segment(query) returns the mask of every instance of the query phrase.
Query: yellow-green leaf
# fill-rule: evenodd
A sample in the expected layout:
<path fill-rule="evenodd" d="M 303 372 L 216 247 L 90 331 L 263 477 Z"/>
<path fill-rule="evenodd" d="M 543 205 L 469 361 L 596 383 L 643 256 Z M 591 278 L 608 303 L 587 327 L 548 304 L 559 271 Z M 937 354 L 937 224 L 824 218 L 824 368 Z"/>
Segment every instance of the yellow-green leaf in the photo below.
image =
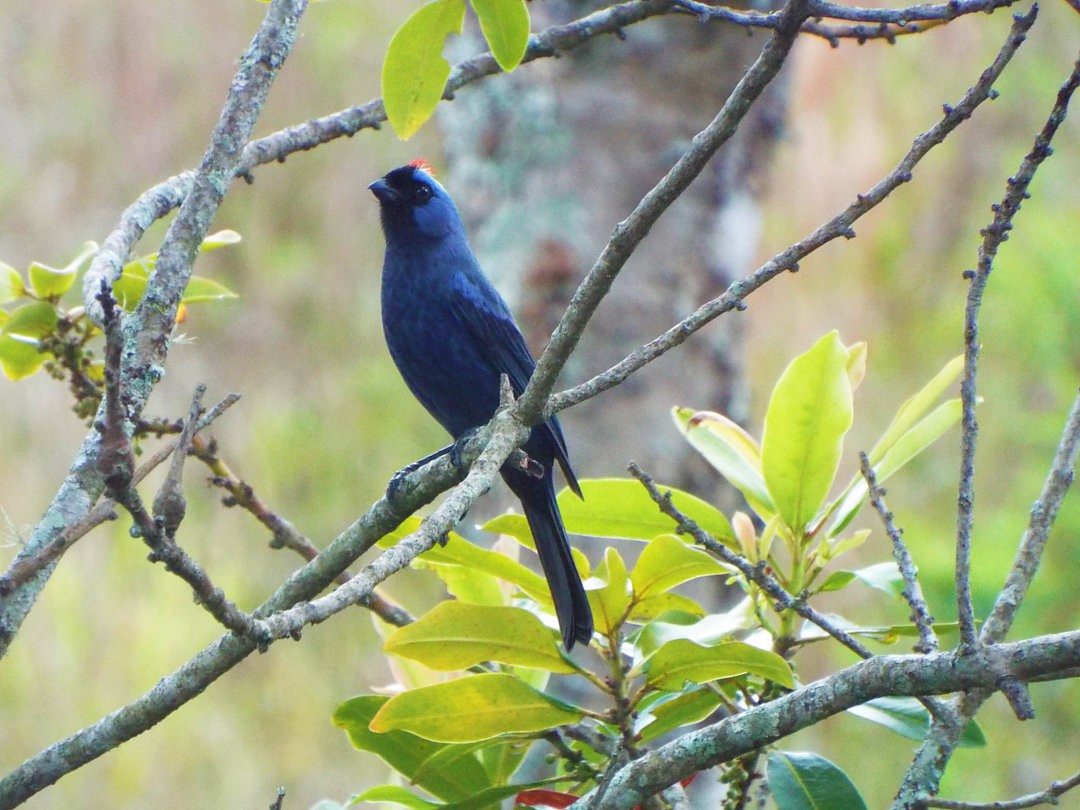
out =
<path fill-rule="evenodd" d="M 741 491 L 752 509 L 766 521 L 776 510 L 765 484 L 761 463 L 761 449 L 756 440 L 736 423 L 719 413 L 677 407 L 671 411 L 676 424 L 687 440 L 716 470 Z"/>
<path fill-rule="evenodd" d="M 602 587 L 587 591 L 598 631 L 606 635 L 614 632 L 625 619 L 630 602 L 630 592 L 629 579 L 624 561 L 614 548 L 608 547 L 605 551 L 604 559 L 594 573 L 594 577 L 608 583 Z"/>
<path fill-rule="evenodd" d="M 573 673 L 577 669 L 559 653 L 553 632 L 544 626 L 536 616 L 520 608 L 505 606 L 487 606 L 448 601 L 440 604 L 413 624 L 400 628 L 389 637 L 383 647 L 386 652 L 415 660 L 433 669 L 447 671 L 466 669 L 484 661 L 489 661 L 562 673 Z"/>
<path fill-rule="evenodd" d="M 773 392 L 767 409 L 762 447 L 762 470 L 767 487 L 778 512 L 790 528 L 797 533 L 802 532 L 823 504 L 836 474 L 842 450 L 844 436 L 851 425 L 853 409 L 851 382 L 847 372 L 848 354 L 836 331 L 826 335 L 785 369 Z"/>
<path fill-rule="evenodd" d="M 635 597 L 641 599 L 656 594 L 661 594 L 682 583 L 703 576 L 728 574 L 730 570 L 705 552 L 689 546 L 673 535 L 665 534 L 657 537 L 648 543 L 640 555 L 631 575 L 631 581 Z"/>
<path fill-rule="evenodd" d="M 496 61 L 504 71 L 509 72 L 520 64 L 528 44 L 530 21 L 528 9 L 525 0 L 469 0 L 479 20 L 482 31 Z"/>
<path fill-rule="evenodd" d="M 35 296 L 44 299 L 57 299 L 70 289 L 81 266 L 94 255 L 97 250 L 97 244 L 93 242 L 85 242 L 72 262 L 62 268 L 53 268 L 35 261 L 30 265 L 28 274 L 31 287 Z"/>
<path fill-rule="evenodd" d="M 37 371 L 49 357 L 40 350 L 40 339 L 54 331 L 57 323 L 57 316 L 55 308 L 47 302 L 35 301 L 14 309 L 0 328 L 0 367 L 8 378 L 16 381 L 28 377 Z"/>
<path fill-rule="evenodd" d="M 0 304 L 4 304 L 24 296 L 26 292 L 21 275 L 12 267 L 0 261 Z"/>
<path fill-rule="evenodd" d="M 433 741 L 455 743 L 477 742 L 502 734 L 540 731 L 578 721 L 584 716 L 580 710 L 537 691 L 510 675 L 494 673 L 466 677 L 445 683 L 408 691 L 390 699 L 373 718 L 370 728 L 377 732 L 404 730 Z"/>
<path fill-rule="evenodd" d="M 571 533 L 591 536 L 646 541 L 662 534 L 671 533 L 675 522 L 661 512 L 639 481 L 629 478 L 581 479 L 582 499 L 566 488 L 559 493 L 558 504 L 566 529 Z M 658 485 L 661 492 L 672 492 L 672 504 L 724 544 L 734 544 L 734 534 L 726 517 L 714 506 L 692 494 L 664 485 Z M 520 538 L 525 529 L 524 517 L 505 514 L 483 525 L 484 530 L 507 534 Z"/>
<path fill-rule="evenodd" d="M 375 753 L 396 771 L 432 795 L 447 801 L 462 800 L 489 786 L 490 782 L 482 766 L 465 746 L 449 746 L 429 741 L 404 731 L 375 732 L 368 728 L 374 716 L 389 699 L 384 696 L 365 695 L 353 698 L 339 705 L 333 715 L 333 723 L 346 731 L 351 742 L 357 749 Z M 432 767 L 436 758 L 443 767 Z M 455 749 L 465 755 L 454 757 Z"/>
<path fill-rule="evenodd" d="M 391 39 L 383 66 L 381 79 L 383 99 L 387 117 L 400 139 L 406 140 L 413 135 L 432 114 L 443 94 L 451 66 L 441 55 L 446 35 L 461 32 L 465 9 L 464 0 L 432 0 L 412 14 Z"/>
<path fill-rule="evenodd" d="M 751 674 L 766 678 L 789 688 L 793 687 L 793 677 L 789 666 L 785 660 L 774 653 L 740 642 L 733 641 L 705 647 L 684 639 L 676 639 L 665 644 L 645 663 L 644 670 L 649 684 L 661 689 L 678 690 L 687 682 L 701 684 L 719 679 Z"/>

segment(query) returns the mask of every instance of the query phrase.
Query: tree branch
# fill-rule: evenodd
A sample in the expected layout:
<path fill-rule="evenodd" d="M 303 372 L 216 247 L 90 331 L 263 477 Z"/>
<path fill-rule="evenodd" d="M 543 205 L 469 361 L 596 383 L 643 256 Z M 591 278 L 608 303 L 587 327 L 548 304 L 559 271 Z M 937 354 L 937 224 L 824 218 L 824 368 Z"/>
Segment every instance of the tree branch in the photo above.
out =
<path fill-rule="evenodd" d="M 595 810 L 630 810 L 650 797 L 694 773 L 722 763 L 776 741 L 868 700 L 891 695 L 912 696 L 939 694 L 975 688 L 993 690 L 1003 674 L 1021 681 L 1080 662 L 1080 630 L 1005 644 L 981 646 L 971 653 L 954 652 L 900 656 L 875 656 L 780 697 L 683 736 L 626 765 L 613 778 L 611 788 Z M 591 807 L 588 795 L 571 806 L 577 810 Z"/>
<path fill-rule="evenodd" d="M 662 179 L 646 194 L 627 218 L 616 225 L 607 244 L 579 286 L 548 343 L 526 388 L 518 402 L 518 412 L 525 424 L 535 424 L 543 413 L 553 412 L 552 404 L 547 401 L 560 373 L 594 313 L 628 259 L 658 219 L 698 175 L 716 152 L 733 134 L 753 103 L 780 71 L 802 23 L 807 18 L 809 0 L 789 0 L 781 12 L 777 27 L 753 64 L 743 75 L 714 119 L 692 139 L 690 146 Z"/>
<path fill-rule="evenodd" d="M 1015 20 L 1005 43 L 993 63 L 967 92 L 955 107 L 946 106 L 942 119 L 929 130 L 916 138 L 912 148 L 889 174 L 865 194 L 857 195 L 856 201 L 811 234 L 775 256 L 750 275 L 730 285 L 722 295 L 707 302 L 661 335 L 635 350 L 614 366 L 587 381 L 553 395 L 545 412 L 553 413 L 575 405 L 617 385 L 649 363 L 683 343 L 691 336 L 720 315 L 745 308 L 744 299 L 780 273 L 798 270 L 798 262 L 824 245 L 838 238 L 854 238 L 853 224 L 887 198 L 898 187 L 911 180 L 913 170 L 932 148 L 938 145 L 985 101 L 996 96 L 993 85 L 1022 43 L 1036 16 L 1037 5 L 1026 15 Z"/>

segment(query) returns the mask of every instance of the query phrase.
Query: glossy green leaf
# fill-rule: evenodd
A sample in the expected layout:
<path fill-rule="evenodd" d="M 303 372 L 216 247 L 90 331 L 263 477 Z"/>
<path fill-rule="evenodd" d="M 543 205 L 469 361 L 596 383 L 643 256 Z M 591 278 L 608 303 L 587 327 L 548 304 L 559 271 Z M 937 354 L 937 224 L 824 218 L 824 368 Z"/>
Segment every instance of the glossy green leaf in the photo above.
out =
<path fill-rule="evenodd" d="M 390 699 L 382 696 L 360 696 L 344 702 L 334 711 L 333 723 L 344 729 L 355 748 L 376 754 L 395 770 L 434 796 L 446 800 L 464 799 L 489 786 L 490 782 L 482 765 L 472 755 L 445 762 L 444 768 L 433 768 L 426 765 L 433 756 L 451 747 L 424 739 L 404 731 L 391 731 L 380 733 L 370 730 L 369 725 L 377 713 Z"/>
<path fill-rule="evenodd" d="M 640 735 L 641 742 L 646 743 L 680 727 L 701 722 L 720 706 L 721 698 L 713 689 L 699 688 L 680 694 L 673 694 L 670 699 L 651 707 L 639 717 L 642 724 Z"/>
<path fill-rule="evenodd" d="M 56 327 L 57 315 L 54 306 L 46 302 L 36 301 L 22 305 L 13 310 L 0 328 L 0 367 L 8 378 L 16 381 L 28 377 L 37 371 L 49 357 L 39 350 L 39 342 L 41 338 L 52 333 Z"/>
<path fill-rule="evenodd" d="M 881 484 L 960 421 L 962 414 L 960 399 L 952 399 L 941 404 L 928 415 L 914 424 L 904 433 L 894 441 L 874 468 L 876 481 Z M 829 534 L 833 536 L 843 530 L 854 516 L 867 496 L 868 488 L 864 478 L 860 474 L 850 485 L 835 515 Z"/>
<path fill-rule="evenodd" d="M 789 687 L 793 687 L 793 677 L 790 667 L 784 659 L 774 653 L 740 642 L 733 641 L 706 647 L 684 639 L 676 639 L 665 644 L 648 660 L 643 668 L 649 684 L 657 688 L 671 690 L 681 689 L 686 682 L 702 684 L 715 680 L 749 674 L 756 675 Z"/>
<path fill-rule="evenodd" d="M 892 421 L 868 455 L 871 463 L 876 466 L 893 445 L 921 419 L 959 377 L 963 369 L 964 355 L 958 355 L 950 360 L 924 387 L 901 405 Z"/>
<path fill-rule="evenodd" d="M 930 727 L 929 711 L 915 698 L 904 696 L 888 696 L 871 700 L 864 704 L 849 708 L 849 713 L 887 728 L 904 737 L 915 740 L 924 740 Z M 987 741 L 981 729 L 975 721 L 971 719 L 966 726 L 959 743 L 961 747 L 984 747 Z"/>
<path fill-rule="evenodd" d="M 189 304 L 238 298 L 237 294 L 218 282 L 210 279 L 198 276 L 192 276 L 184 292 L 181 301 Z"/>
<path fill-rule="evenodd" d="M 853 407 L 851 386 L 847 371 L 848 354 L 836 331 L 826 335 L 785 369 L 773 392 L 767 409 L 762 447 L 762 468 L 767 487 L 779 514 L 794 531 L 801 532 L 813 518 L 824 502 L 836 474 L 843 446 L 843 439 L 852 422 Z"/>
<path fill-rule="evenodd" d="M 545 627 L 535 615 L 517 607 L 476 605 L 453 601 L 441 603 L 415 622 L 399 629 L 388 638 L 384 646 L 385 652 L 415 660 L 435 670 L 446 671 L 466 669 L 484 661 L 489 661 L 562 673 L 573 673 L 577 669 L 560 654 L 552 631 Z"/>
<path fill-rule="evenodd" d="M 647 658 L 666 643 L 678 639 L 688 640 L 703 646 L 713 646 L 726 642 L 733 633 L 757 627 L 751 599 L 745 598 L 725 613 L 715 613 L 702 617 L 686 611 L 673 611 L 660 616 L 643 627 L 633 639 L 642 659 Z"/>
<path fill-rule="evenodd" d="M 412 14 L 391 39 L 383 66 L 381 79 L 383 99 L 387 117 L 400 139 L 407 140 L 430 118 L 443 94 L 452 67 L 441 55 L 447 34 L 461 33 L 465 7 L 464 0 L 432 0 Z"/>
<path fill-rule="evenodd" d="M 594 577 L 608 583 L 602 587 L 592 589 L 587 592 L 597 631 L 605 635 L 613 634 L 625 619 L 631 598 L 629 578 L 624 562 L 616 550 L 610 547 L 605 550 L 604 560 L 594 573 Z"/>
<path fill-rule="evenodd" d="M 446 545 L 434 547 L 423 554 L 414 562 L 414 566 L 434 568 L 441 566 L 455 566 L 486 573 L 499 578 L 519 588 L 531 598 L 545 605 L 551 605 L 550 592 L 544 578 L 506 555 L 478 547 L 454 532 L 449 532 Z M 402 523 L 397 530 L 386 535 L 378 541 L 379 548 L 389 548 L 417 529 L 420 524 L 419 518 L 411 517 Z"/>
<path fill-rule="evenodd" d="M 671 611 L 678 611 L 699 618 L 705 616 L 705 610 L 699 603 L 689 597 L 674 593 L 656 593 L 633 603 L 628 617 L 628 621 L 638 624 L 651 621 Z"/>
<path fill-rule="evenodd" d="M 903 580 L 897 564 L 893 561 L 886 561 L 851 572 L 859 581 L 871 587 L 893 596 L 901 596 L 903 588 Z"/>
<path fill-rule="evenodd" d="M 81 266 L 96 253 L 98 246 L 93 242 L 85 242 L 72 262 L 62 268 L 53 268 L 35 261 L 30 265 L 28 274 L 31 288 L 35 296 L 42 299 L 57 299 L 70 289 Z"/>
<path fill-rule="evenodd" d="M 676 407 L 672 412 L 676 424 L 692 446 L 722 475 L 742 492 L 751 508 L 765 519 L 774 514 L 776 510 L 765 484 L 761 463 L 761 450 L 756 440 L 736 423 L 721 414 Z"/>
<path fill-rule="evenodd" d="M 26 292 L 21 275 L 12 267 L 0 261 L 0 304 L 4 304 L 24 296 Z"/>
<path fill-rule="evenodd" d="M 583 717 L 582 711 L 531 688 L 512 676 L 500 673 L 491 673 L 460 678 L 449 682 L 413 690 L 394 696 L 378 712 L 371 722 L 371 730 L 381 732 L 396 730 L 408 731 L 429 740 L 452 743 L 476 742 L 502 734 L 540 731 L 578 721 Z"/>
<path fill-rule="evenodd" d="M 769 787 L 778 810 L 823 810 L 827 808 L 839 810 L 865 810 L 866 806 L 854 785 L 844 772 L 825 758 L 813 753 L 772 751 L 768 756 L 766 770 Z"/>
<path fill-rule="evenodd" d="M 647 544 L 638 559 L 630 578 L 635 598 L 642 599 L 655 594 L 661 594 L 687 581 L 704 576 L 729 574 L 731 570 L 702 550 L 689 546 L 676 536 L 667 533 L 656 537 Z"/>
<path fill-rule="evenodd" d="M 445 805 L 425 800 L 406 788 L 394 785 L 382 785 L 370 789 L 354 797 L 352 804 L 368 803 L 397 805 L 412 810 L 432 810 L 445 807 Z"/>
<path fill-rule="evenodd" d="M 482 31 L 496 61 L 504 71 L 510 72 L 520 64 L 527 48 L 530 24 L 529 12 L 525 0 L 470 0 L 471 5 L 479 20 Z"/>
<path fill-rule="evenodd" d="M 832 572 L 820 586 L 819 591 L 824 592 L 837 591 L 843 589 L 856 579 L 854 572 L 847 570 L 837 570 Z"/>
<path fill-rule="evenodd" d="M 558 503 L 565 526 L 569 532 L 588 536 L 646 541 L 662 534 L 672 533 L 674 526 L 672 519 L 662 514 L 643 486 L 636 479 L 622 478 L 586 479 L 579 482 L 585 499 L 580 499 L 567 488 L 558 493 Z M 723 513 L 707 502 L 691 494 L 671 487 L 659 485 L 660 492 L 671 492 L 673 505 L 720 541 L 730 545 L 734 543 L 734 535 L 729 522 Z M 502 515 L 486 523 L 482 528 L 487 531 L 506 534 L 521 539 L 528 536 L 527 523 L 522 515 Z"/>

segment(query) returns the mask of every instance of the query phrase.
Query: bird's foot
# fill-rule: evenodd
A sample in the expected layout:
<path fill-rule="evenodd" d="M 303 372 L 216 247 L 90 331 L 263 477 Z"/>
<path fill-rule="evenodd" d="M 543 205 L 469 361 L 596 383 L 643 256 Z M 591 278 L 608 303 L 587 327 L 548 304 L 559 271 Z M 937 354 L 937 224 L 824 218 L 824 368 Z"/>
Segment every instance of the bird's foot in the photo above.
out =
<path fill-rule="evenodd" d="M 460 435 L 449 448 L 445 449 L 450 453 L 450 461 L 458 472 L 464 474 L 468 472 L 469 464 L 466 458 L 468 451 L 472 449 L 471 443 L 475 441 L 480 431 L 480 428 L 470 428 Z"/>
<path fill-rule="evenodd" d="M 395 473 L 388 484 L 386 491 L 386 497 L 393 505 L 400 493 L 402 487 L 409 475 L 430 462 L 450 452 L 453 461 L 454 444 L 441 449 L 410 464 Z"/>

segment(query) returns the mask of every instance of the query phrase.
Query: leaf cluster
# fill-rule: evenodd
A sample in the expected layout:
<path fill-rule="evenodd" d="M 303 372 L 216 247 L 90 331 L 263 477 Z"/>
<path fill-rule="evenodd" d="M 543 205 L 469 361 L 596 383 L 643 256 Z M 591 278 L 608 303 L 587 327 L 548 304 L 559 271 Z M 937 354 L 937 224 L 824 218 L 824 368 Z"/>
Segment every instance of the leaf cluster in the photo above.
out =
<path fill-rule="evenodd" d="M 818 341 L 784 370 L 768 405 L 762 442 L 720 414 L 675 408 L 674 420 L 691 444 L 743 493 L 753 514 L 727 515 L 690 493 L 664 487 L 674 507 L 743 561 L 737 567 L 688 542 L 635 479 L 582 480 L 583 501 L 563 491 L 558 500 L 568 532 L 631 542 L 607 547 L 596 565 L 574 550 L 597 625 L 589 656 L 571 657 L 560 648 L 553 606 L 545 581 L 518 559 L 534 543 L 523 515 L 505 514 L 482 526 L 501 537 L 489 551 L 454 533 L 413 564 L 438 576 L 454 599 L 439 604 L 416 622 L 394 630 L 380 624 L 396 682 L 382 694 L 360 695 L 342 704 L 333 717 L 357 748 L 377 754 L 425 795 L 400 786 L 380 786 L 355 797 L 355 801 L 388 802 L 408 807 L 483 807 L 516 795 L 520 804 L 549 803 L 554 792 L 569 801 L 602 784 L 605 772 L 624 757 L 637 757 L 660 739 L 715 716 L 732 715 L 799 687 L 792 659 L 801 645 L 829 637 L 828 628 L 796 628 L 797 612 L 775 604 L 761 586 L 760 574 L 774 577 L 788 593 L 807 599 L 860 582 L 899 598 L 901 575 L 892 561 L 852 571 L 829 565 L 865 541 L 869 531 L 846 532 L 868 491 L 858 476 L 832 496 L 846 433 L 853 420 L 853 392 L 865 375 L 866 345 L 845 346 L 834 331 Z M 871 453 L 878 475 L 886 478 L 943 433 L 959 416 L 952 402 L 936 403 L 960 371 L 953 360 L 902 407 Z M 838 767 L 816 755 L 774 751 L 766 760 L 766 774 L 779 807 L 863 806 L 850 781 Z M 916 700 L 892 698 L 861 706 L 854 714 L 909 737 L 925 736 L 929 715 Z M 744 597 L 725 611 L 711 612 L 679 588 L 703 577 L 740 588 Z M 729 764 L 721 775 L 734 808 L 760 776 L 754 757 Z M 514 779 L 528 750 L 540 742 L 550 747 L 551 775 Z M 916 633 L 911 625 L 860 627 L 834 616 L 848 631 L 889 643 Z M 389 547 L 420 527 L 414 517 L 380 542 Z M 632 563 L 628 551 L 644 542 Z M 981 740 L 976 726 L 967 742 Z"/>

